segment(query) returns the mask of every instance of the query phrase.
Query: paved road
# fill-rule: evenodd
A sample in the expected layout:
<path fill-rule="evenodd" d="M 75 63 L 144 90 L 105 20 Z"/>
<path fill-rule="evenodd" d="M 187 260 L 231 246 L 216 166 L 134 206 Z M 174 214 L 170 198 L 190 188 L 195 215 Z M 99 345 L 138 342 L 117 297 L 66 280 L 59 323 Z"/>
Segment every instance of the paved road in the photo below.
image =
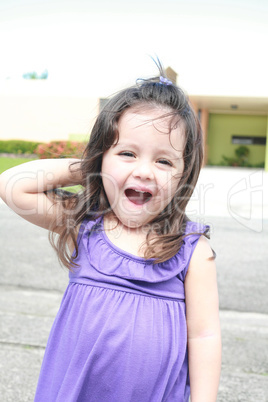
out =
<path fill-rule="evenodd" d="M 211 244 L 217 254 L 218 280 L 219 284 L 222 333 L 223 337 L 223 357 L 222 374 L 218 402 L 268 402 L 268 234 L 268 219 L 266 207 L 262 209 L 262 220 L 258 215 L 261 208 L 260 199 L 255 200 L 254 211 L 250 218 L 246 215 L 252 207 L 243 205 L 244 216 L 240 214 L 239 203 L 243 201 L 241 194 L 229 209 L 229 215 L 221 208 L 216 208 L 212 193 L 206 201 L 206 207 L 211 211 L 211 216 L 205 211 L 212 230 Z M 66 270 L 60 267 L 47 239 L 47 232 L 30 224 L 18 217 L 3 204 L 0 204 L 0 236 L 1 242 L 0 267 L 0 400 L 4 402 L 32 401 L 48 334 L 68 280 Z M 216 173 L 210 169 L 206 178 L 210 177 Z M 196 205 L 192 203 L 192 212 Z"/>

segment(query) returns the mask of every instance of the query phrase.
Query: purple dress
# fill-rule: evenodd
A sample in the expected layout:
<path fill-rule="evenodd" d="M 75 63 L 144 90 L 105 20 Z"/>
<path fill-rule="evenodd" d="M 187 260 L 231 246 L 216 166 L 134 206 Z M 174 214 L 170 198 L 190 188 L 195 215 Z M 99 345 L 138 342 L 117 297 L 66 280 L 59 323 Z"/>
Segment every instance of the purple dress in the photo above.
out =
<path fill-rule="evenodd" d="M 103 219 L 87 221 L 82 224 L 78 238 L 79 246 L 79 255 L 76 261 L 80 266 L 70 273 L 70 282 L 65 292 L 61 305 L 50 334 L 42 366 L 35 398 L 35 402 L 163 402 L 188 402 L 190 391 L 188 369 L 187 342 L 187 331 L 185 313 L 184 281 L 190 259 L 200 235 L 190 235 L 186 237 L 180 251 L 172 258 L 162 263 L 152 264 L 153 260 L 146 260 L 123 251 L 111 243 L 103 229 Z M 185 233 L 204 232 L 204 227 L 188 221 Z"/>

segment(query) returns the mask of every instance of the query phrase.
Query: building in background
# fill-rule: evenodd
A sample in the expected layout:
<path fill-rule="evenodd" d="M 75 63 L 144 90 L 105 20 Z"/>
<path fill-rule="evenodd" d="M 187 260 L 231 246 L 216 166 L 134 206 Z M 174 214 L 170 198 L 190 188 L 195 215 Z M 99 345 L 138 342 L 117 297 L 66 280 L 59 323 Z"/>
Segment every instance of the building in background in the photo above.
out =
<path fill-rule="evenodd" d="M 214 165 L 220 165 L 223 161 L 223 156 L 231 159 L 236 157 L 235 151 L 239 148 L 245 147 L 249 150 L 248 161 L 252 166 L 261 167 L 265 164 L 268 171 L 268 151 L 267 147 L 268 141 L 268 98 L 220 96 L 213 96 L 191 95 L 190 98 L 199 116 L 205 136 L 205 147 L 206 163 Z"/>
<path fill-rule="evenodd" d="M 268 171 L 268 93 L 267 97 L 245 96 L 229 96 L 218 94 L 217 95 L 195 94 L 192 91 L 189 95 L 192 104 L 200 120 L 204 135 L 205 141 L 205 164 L 216 165 L 221 165 L 228 160 L 231 165 L 235 166 L 238 158 L 237 154 L 240 149 L 240 155 L 244 151 L 248 164 L 257 167 L 265 167 Z M 177 82 L 177 75 L 172 69 L 168 68 L 167 73 L 170 79 Z"/>
<path fill-rule="evenodd" d="M 48 80 L 6 80 L 1 83 L 0 92 L 0 139 L 20 139 L 45 142 L 49 142 L 53 140 L 72 140 L 87 141 L 96 117 L 106 98 L 96 91 L 89 96 L 78 93 L 74 94 L 68 91 L 68 86 L 62 87 L 57 87 Z M 268 170 L 268 97 L 244 96 L 195 94 L 193 89 L 189 95 L 191 102 L 199 117 L 203 129 L 205 140 L 205 164 L 218 165 L 223 163 L 224 158 L 231 159 L 236 157 L 235 151 L 242 146 L 249 152 L 247 156 L 248 162 L 255 167 L 262 167 L 265 163 L 265 169 Z M 168 66 L 167 71 L 168 76 L 173 82 L 177 82 L 177 73 Z"/>

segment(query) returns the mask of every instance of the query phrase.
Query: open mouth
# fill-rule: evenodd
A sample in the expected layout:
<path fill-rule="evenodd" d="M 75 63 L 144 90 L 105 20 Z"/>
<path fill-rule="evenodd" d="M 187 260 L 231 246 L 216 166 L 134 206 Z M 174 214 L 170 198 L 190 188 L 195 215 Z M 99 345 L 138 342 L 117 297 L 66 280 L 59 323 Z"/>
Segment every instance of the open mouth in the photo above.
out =
<path fill-rule="evenodd" d="M 151 199 L 152 195 L 150 192 L 137 190 L 129 188 L 125 190 L 125 194 L 128 199 L 128 200 L 137 205 L 142 205 L 146 203 Z"/>

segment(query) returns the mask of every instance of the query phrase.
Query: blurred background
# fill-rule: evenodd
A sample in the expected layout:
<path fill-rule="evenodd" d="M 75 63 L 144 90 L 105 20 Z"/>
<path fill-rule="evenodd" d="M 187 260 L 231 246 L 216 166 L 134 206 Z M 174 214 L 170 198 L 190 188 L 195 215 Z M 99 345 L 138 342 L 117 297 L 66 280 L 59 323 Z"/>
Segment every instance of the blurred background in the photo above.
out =
<path fill-rule="evenodd" d="M 268 82 L 267 78 L 268 4 L 267 0 L 210 0 L 137 0 L 133 1 L 113 0 L 0 0 L 0 173 L 11 166 L 37 158 L 79 155 L 89 137 L 91 128 L 100 109 L 111 95 L 126 86 L 134 84 L 137 78 L 144 78 L 156 75 L 158 71 L 151 57 L 159 57 L 167 71 L 169 78 L 178 83 L 188 94 L 202 125 L 205 142 L 205 163 L 187 212 L 190 217 L 209 224 L 211 228 L 211 244 L 217 255 L 217 263 L 223 343 L 223 360 L 218 402 L 264 402 L 268 400 L 268 270 Z M 49 331 L 68 280 L 67 272 L 59 268 L 56 257 L 47 240 L 47 232 L 28 223 L 17 216 L 0 201 L 0 397 L 3 402 L 32 401 Z"/>
<path fill-rule="evenodd" d="M 0 0 L 0 108 L 1 112 L 0 127 L 0 140 L 18 139 L 38 142 L 63 141 L 86 141 L 97 113 L 106 98 L 127 85 L 133 85 L 137 78 L 157 75 L 157 69 L 150 57 L 159 57 L 171 78 L 186 90 L 201 121 L 205 137 L 206 149 L 205 163 L 209 165 L 228 165 L 233 166 L 268 167 L 268 152 L 266 148 L 266 141 L 268 134 L 267 114 L 268 106 L 267 54 L 268 25 L 268 3 L 264 0 L 205 1 L 189 0 L 143 1 L 128 2 L 121 0 L 79 0 L 75 1 L 61 0 Z"/>

